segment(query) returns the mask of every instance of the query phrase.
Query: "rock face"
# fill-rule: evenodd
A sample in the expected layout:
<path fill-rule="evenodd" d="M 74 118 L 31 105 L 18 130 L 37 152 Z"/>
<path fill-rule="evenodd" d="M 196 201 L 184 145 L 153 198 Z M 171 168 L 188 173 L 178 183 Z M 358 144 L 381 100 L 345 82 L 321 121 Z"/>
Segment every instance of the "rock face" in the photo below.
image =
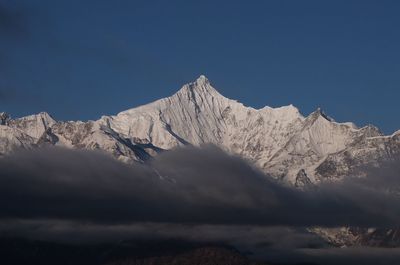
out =
<path fill-rule="evenodd" d="M 387 160 L 400 153 L 400 131 L 390 136 L 385 136 L 376 128 L 372 126 L 357 128 L 353 123 L 337 123 L 327 116 L 319 109 L 305 117 L 292 105 L 276 108 L 265 107 L 261 109 L 247 107 L 236 101 L 224 97 L 212 86 L 206 77 L 201 76 L 195 81 L 185 85 L 174 95 L 148 104 L 124 111 L 114 116 L 104 116 L 98 120 L 85 122 L 77 121 L 64 122 L 54 120 L 47 112 L 12 120 L 6 113 L 0 113 L 0 154 L 4 155 L 17 148 L 34 148 L 46 145 L 58 145 L 72 148 L 101 149 L 110 153 L 118 159 L 127 162 L 142 162 L 162 151 L 189 144 L 198 146 L 207 143 L 212 143 L 232 153 L 237 154 L 252 162 L 266 173 L 300 187 L 328 179 L 340 179 L 350 174 L 363 174 L 358 170 L 366 165 L 379 165 L 380 161 Z"/>
<path fill-rule="evenodd" d="M 378 228 L 369 228 L 347 227 L 342 227 L 340 228 L 310 228 L 309 231 L 313 232 L 333 245 L 338 247 L 353 246 L 368 246 L 373 247 L 398 248 L 400 245 L 400 231 L 399 227 L 390 229 Z"/>

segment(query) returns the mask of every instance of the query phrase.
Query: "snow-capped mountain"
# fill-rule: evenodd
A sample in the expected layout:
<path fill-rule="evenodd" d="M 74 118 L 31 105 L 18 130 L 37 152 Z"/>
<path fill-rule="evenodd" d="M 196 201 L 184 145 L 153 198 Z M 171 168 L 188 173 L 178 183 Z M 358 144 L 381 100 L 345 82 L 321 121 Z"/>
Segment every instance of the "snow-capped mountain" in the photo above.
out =
<path fill-rule="evenodd" d="M 213 87 L 205 76 L 201 76 L 195 81 L 185 85 L 172 96 L 158 100 L 152 103 L 127 110 L 113 116 L 104 116 L 95 121 L 57 121 L 45 112 L 13 120 L 6 113 L 0 113 L 0 153 L 4 155 L 17 148 L 34 148 L 46 145 L 59 145 L 73 148 L 100 149 L 110 153 L 118 159 L 127 162 L 142 162 L 162 151 L 189 144 L 198 146 L 207 143 L 212 143 L 232 153 L 237 154 L 252 162 L 266 173 L 297 186 L 302 186 L 312 183 L 317 183 L 326 179 L 339 179 L 351 174 L 362 174 L 359 169 L 366 165 L 378 165 L 382 159 L 387 160 L 400 153 L 400 131 L 389 136 L 384 136 L 376 127 L 370 126 L 359 128 L 352 123 L 337 123 L 326 115 L 319 109 L 305 117 L 292 105 L 277 108 L 265 107 L 261 109 L 255 109 L 223 96 Z"/>

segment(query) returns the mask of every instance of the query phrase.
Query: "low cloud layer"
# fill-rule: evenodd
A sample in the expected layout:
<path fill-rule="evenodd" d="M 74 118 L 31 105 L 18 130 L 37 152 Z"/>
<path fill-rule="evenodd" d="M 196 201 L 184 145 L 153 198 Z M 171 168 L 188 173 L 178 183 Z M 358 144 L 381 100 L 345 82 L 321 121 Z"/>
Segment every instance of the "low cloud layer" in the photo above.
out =
<path fill-rule="evenodd" d="M 216 147 L 209 146 L 200 149 L 192 147 L 188 147 L 167 152 L 155 158 L 150 165 L 125 165 L 100 152 L 54 148 L 17 152 L 0 160 L 0 220 L 17 219 L 29 220 L 40 219 L 55 219 L 90 222 L 96 224 L 125 224 L 139 222 L 199 224 L 298 226 L 341 226 L 348 225 L 372 227 L 389 226 L 400 223 L 400 202 L 398 192 L 400 184 L 396 174 L 398 169 L 392 167 L 383 171 L 391 173 L 336 184 L 322 185 L 320 189 L 304 192 L 280 185 L 239 158 L 225 153 Z"/>
<path fill-rule="evenodd" d="M 341 182 L 321 184 L 317 189 L 301 191 L 279 184 L 238 157 L 229 155 L 214 146 L 206 146 L 201 148 L 187 147 L 166 152 L 158 156 L 147 164 L 127 165 L 102 152 L 53 148 L 19 151 L 0 159 L 0 234 L 4 237 L 23 237 L 34 239 L 80 243 L 118 242 L 122 240 L 154 240 L 177 239 L 201 242 L 222 242 L 230 244 L 247 253 L 253 253 L 254 257 L 277 263 L 318 262 L 314 264 L 353 264 L 361 260 L 366 264 L 388 264 L 400 255 L 397 249 L 332 249 L 319 237 L 308 232 L 304 227 L 317 226 L 327 226 L 396 227 L 400 220 L 400 164 L 394 162 L 377 169 L 370 169 L 370 175 L 364 178 L 349 178 Z"/>

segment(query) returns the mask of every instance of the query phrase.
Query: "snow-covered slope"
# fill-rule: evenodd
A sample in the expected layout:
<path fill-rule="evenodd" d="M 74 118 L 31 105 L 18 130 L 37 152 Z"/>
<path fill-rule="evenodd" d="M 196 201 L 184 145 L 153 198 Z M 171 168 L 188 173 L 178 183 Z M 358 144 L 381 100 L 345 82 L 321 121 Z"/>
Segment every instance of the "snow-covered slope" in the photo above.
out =
<path fill-rule="evenodd" d="M 8 124 L 9 126 L 14 128 L 19 129 L 25 133 L 33 138 L 38 139 L 42 136 L 45 131 L 56 123 L 56 122 L 49 114 L 45 112 L 41 112 L 41 113 L 34 115 L 32 115 L 13 120 L 8 120 Z"/>
<path fill-rule="evenodd" d="M 4 125 L 0 125 L 0 156 L 7 154 L 11 152 L 17 148 L 32 149 L 35 145 L 35 139 L 26 134 L 22 131 L 18 129 L 12 128 L 8 126 Z"/>
<path fill-rule="evenodd" d="M 194 82 L 186 85 L 173 96 L 136 108 L 122 112 L 115 116 L 103 116 L 99 122 L 126 138 L 137 138 L 142 141 L 149 142 L 162 149 L 170 149 L 177 146 L 186 144 L 199 145 L 206 143 L 213 143 L 227 150 L 251 159 L 259 164 L 265 162 L 278 150 L 282 147 L 301 124 L 304 118 L 295 107 L 291 106 L 273 109 L 268 107 L 258 110 L 246 106 L 242 104 L 224 97 L 216 91 L 205 77 L 202 76 Z"/>
<path fill-rule="evenodd" d="M 293 105 L 276 108 L 265 107 L 261 109 L 255 109 L 223 96 L 212 86 L 206 77 L 201 76 L 195 81 L 185 85 L 172 96 L 141 106 L 124 111 L 114 116 L 103 116 L 99 120 L 83 122 L 79 121 L 58 122 L 45 112 L 17 119 L 10 119 L 6 113 L 0 113 L 0 140 L 2 144 L 0 152 L 7 153 L 16 148 L 29 148 L 46 144 L 61 145 L 73 148 L 100 149 L 107 151 L 122 161 L 130 162 L 137 161 L 142 162 L 161 151 L 188 144 L 199 146 L 206 143 L 211 143 L 251 161 L 265 172 L 275 177 L 302 187 L 306 183 L 316 183 L 327 178 L 341 178 L 354 173 L 365 164 L 377 164 L 382 159 L 391 157 L 400 153 L 400 132 L 385 137 L 373 125 L 358 129 L 353 123 L 337 123 L 327 116 L 319 109 L 305 118 Z"/>

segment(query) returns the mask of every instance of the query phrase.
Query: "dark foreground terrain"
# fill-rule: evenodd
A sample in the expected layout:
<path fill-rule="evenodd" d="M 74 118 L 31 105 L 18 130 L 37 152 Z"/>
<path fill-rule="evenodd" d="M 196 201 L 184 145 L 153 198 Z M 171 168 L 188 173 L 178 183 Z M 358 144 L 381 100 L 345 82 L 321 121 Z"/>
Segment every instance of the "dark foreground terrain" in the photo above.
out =
<path fill-rule="evenodd" d="M 234 249 L 228 246 L 213 244 L 203 244 L 178 241 L 151 242 L 147 241 L 123 242 L 116 244 L 90 245 L 79 245 L 55 243 L 40 241 L 32 241 L 21 239 L 2 239 L 0 242 L 0 264 L 9 265 L 82 265 L 164 265 L 168 264 L 181 265 L 215 265 L 219 264 L 236 265 L 265 265 L 267 264 L 252 261 Z"/>

